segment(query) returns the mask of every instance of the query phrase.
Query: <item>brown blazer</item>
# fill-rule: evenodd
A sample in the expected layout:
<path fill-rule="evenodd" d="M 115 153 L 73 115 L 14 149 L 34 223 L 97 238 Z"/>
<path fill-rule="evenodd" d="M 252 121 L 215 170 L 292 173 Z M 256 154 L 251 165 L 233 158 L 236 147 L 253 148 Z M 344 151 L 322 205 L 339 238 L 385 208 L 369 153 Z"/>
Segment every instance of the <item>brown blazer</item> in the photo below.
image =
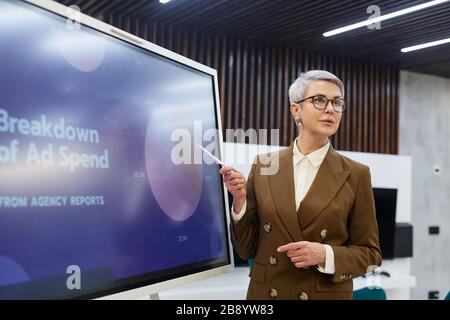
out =
<path fill-rule="evenodd" d="M 244 259 L 254 259 L 254 264 L 250 273 L 250 281 L 246 299 L 352 299 L 352 278 L 366 274 L 368 266 L 381 265 L 381 256 L 370 172 L 368 167 L 339 154 L 331 146 L 328 151 L 309 190 L 297 211 L 295 207 L 295 194 L 293 176 L 293 144 L 289 148 L 279 151 L 279 171 L 273 175 L 261 175 L 261 161 L 257 158 L 253 165 L 247 181 L 247 209 L 241 220 L 231 225 L 232 240 L 238 255 Z M 297 269 L 285 254 L 275 251 L 281 245 L 299 241 L 307 241 L 323 243 L 331 246 L 334 252 L 335 262 L 335 275 L 320 273 L 315 266 Z"/>

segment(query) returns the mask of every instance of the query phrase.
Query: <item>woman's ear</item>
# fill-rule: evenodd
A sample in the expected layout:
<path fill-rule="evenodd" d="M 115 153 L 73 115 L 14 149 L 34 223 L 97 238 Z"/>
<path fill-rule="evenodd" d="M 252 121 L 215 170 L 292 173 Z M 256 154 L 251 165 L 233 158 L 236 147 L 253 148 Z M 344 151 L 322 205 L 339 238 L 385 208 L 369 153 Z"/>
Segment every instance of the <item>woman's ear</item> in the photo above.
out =
<path fill-rule="evenodd" d="M 298 128 L 302 122 L 301 118 L 301 114 L 300 109 L 301 109 L 301 105 L 296 103 L 292 103 L 291 106 L 291 113 L 293 116 L 295 122 L 297 126 Z"/>
<path fill-rule="evenodd" d="M 296 103 L 292 103 L 290 106 L 290 110 L 293 117 L 296 118 L 297 118 L 300 112 L 300 105 Z"/>

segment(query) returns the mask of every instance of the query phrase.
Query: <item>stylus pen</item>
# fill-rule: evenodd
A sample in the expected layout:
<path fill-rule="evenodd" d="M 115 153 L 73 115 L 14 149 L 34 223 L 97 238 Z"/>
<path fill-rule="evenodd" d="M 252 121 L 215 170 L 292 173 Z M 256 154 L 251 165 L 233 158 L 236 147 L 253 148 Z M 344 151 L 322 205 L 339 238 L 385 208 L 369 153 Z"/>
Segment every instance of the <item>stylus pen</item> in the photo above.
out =
<path fill-rule="evenodd" d="M 228 167 L 228 165 L 223 162 L 223 161 L 216 157 L 212 154 L 206 149 L 200 145 L 196 143 L 195 144 L 196 146 L 202 150 L 217 163 L 225 167 Z"/>

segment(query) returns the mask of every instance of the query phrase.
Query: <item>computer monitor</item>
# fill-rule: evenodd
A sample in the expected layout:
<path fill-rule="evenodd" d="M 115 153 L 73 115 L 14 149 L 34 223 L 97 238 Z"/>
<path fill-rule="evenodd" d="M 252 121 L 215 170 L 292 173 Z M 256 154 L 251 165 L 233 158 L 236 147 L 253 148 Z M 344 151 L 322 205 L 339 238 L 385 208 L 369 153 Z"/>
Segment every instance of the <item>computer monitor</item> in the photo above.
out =
<path fill-rule="evenodd" d="M 92 18 L 72 11 L 57 2 L 42 0 L 19 1 L 1 0 L 0 8 L 0 299 L 50 299 L 110 297 L 121 298 L 135 298 L 232 270 L 233 260 L 228 231 L 229 220 L 227 195 L 217 164 L 202 161 L 202 154 L 193 144 L 200 143 L 220 157 L 222 149 L 221 124 L 216 71 Z"/>
<path fill-rule="evenodd" d="M 373 188 L 374 198 L 376 210 L 376 215 L 378 224 L 380 245 L 383 259 L 393 259 L 394 257 L 395 240 L 396 220 L 397 194 L 397 189 L 387 188 Z"/>

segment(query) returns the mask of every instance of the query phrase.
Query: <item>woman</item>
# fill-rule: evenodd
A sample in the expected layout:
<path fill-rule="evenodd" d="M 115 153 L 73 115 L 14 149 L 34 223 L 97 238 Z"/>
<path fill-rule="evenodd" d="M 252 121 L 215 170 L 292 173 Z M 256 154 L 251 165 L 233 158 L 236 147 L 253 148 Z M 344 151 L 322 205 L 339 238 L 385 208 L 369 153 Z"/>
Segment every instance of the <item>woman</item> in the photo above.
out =
<path fill-rule="evenodd" d="M 233 196 L 232 221 L 231 229 L 233 242 L 237 252 L 244 259 L 254 259 L 254 264 L 251 271 L 247 299 L 352 299 L 352 279 L 370 271 L 381 263 L 376 216 L 369 168 L 337 153 L 332 147 L 329 139 L 338 129 L 345 106 L 343 83 L 334 75 L 326 71 L 314 70 L 302 74 L 289 88 L 290 110 L 299 128 L 298 136 L 290 147 L 277 153 L 279 167 L 277 173 L 270 175 L 261 174 L 264 163 L 257 159 L 253 165 L 247 182 L 241 172 L 227 166 L 220 170 L 227 188 Z"/>

